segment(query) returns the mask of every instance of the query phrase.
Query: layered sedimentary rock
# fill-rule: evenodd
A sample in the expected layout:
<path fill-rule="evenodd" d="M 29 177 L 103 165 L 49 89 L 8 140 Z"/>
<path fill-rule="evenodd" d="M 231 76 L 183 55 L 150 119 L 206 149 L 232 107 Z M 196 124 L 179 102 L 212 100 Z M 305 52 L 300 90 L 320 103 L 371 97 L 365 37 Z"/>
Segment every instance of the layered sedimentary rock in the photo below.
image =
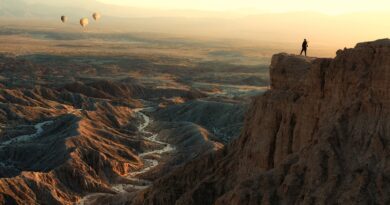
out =
<path fill-rule="evenodd" d="M 78 82 L 55 88 L 45 85 L 29 88 L 7 87 L 0 90 L 0 204 L 74 204 L 80 202 L 83 197 L 92 193 L 100 193 L 106 196 L 119 192 L 112 187 L 117 184 L 126 184 L 130 183 L 127 175 L 151 166 L 141 158 L 141 154 L 158 149 L 164 145 L 154 140 L 146 139 L 139 128 L 146 120 L 140 116 L 134 108 L 148 106 L 142 103 L 148 103 L 157 107 L 157 103 L 172 96 L 177 96 L 185 100 L 202 96 L 201 92 L 174 89 L 154 90 L 132 82 L 104 81 L 95 81 L 90 83 Z M 209 139 L 207 130 L 200 129 L 182 129 L 182 138 L 191 137 L 196 143 L 191 143 L 187 148 L 193 152 L 184 155 L 180 158 L 171 159 L 166 163 L 162 163 L 165 169 L 170 169 L 169 165 L 175 166 L 193 158 L 192 154 L 207 152 L 222 145 Z M 180 138 L 169 130 L 162 137 L 178 146 Z M 158 167 L 147 177 L 151 180 L 160 176 L 157 172 L 163 172 L 162 168 Z M 146 96 L 156 96 L 148 102 L 139 99 L 150 99 Z M 156 154 L 151 157 L 159 158 Z"/>
<path fill-rule="evenodd" d="M 79 94 L 41 87 L 37 87 L 33 89 L 4 89 L 0 91 L 0 106 L 2 123 L 7 125 L 0 133 L 0 204 L 71 204 L 88 192 L 102 192 L 113 193 L 110 184 L 125 174 L 142 167 L 143 163 L 136 154 L 151 145 L 134 136 L 130 125 L 135 124 L 134 113 L 131 108 L 141 104 L 129 96 L 123 96 L 123 100 L 128 98 L 126 106 L 116 105 L 113 98 L 101 99 Z"/>
<path fill-rule="evenodd" d="M 199 159 L 184 166 L 156 182 L 154 186 L 135 196 L 127 196 L 126 200 L 115 202 L 131 204 L 238 204 L 384 204 L 390 203 L 390 91 L 390 39 L 358 44 L 354 49 L 337 50 L 337 56 L 333 59 L 309 58 L 285 54 L 278 54 L 274 56 L 270 67 L 271 89 L 263 95 L 254 98 L 246 117 L 245 126 L 240 137 L 234 142 L 220 151 Z"/>

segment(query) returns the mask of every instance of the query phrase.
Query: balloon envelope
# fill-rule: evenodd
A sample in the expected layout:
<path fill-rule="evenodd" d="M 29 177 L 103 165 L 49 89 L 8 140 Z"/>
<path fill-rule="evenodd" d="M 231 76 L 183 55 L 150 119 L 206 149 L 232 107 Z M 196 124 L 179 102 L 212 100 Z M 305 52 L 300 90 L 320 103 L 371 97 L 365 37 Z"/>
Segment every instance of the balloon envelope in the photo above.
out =
<path fill-rule="evenodd" d="M 101 14 L 96 12 L 95 13 L 94 12 L 92 16 L 93 18 L 93 19 L 97 21 L 101 18 Z"/>
<path fill-rule="evenodd" d="M 67 20 L 67 17 L 65 16 L 61 16 L 61 20 L 64 24 Z"/>
<path fill-rule="evenodd" d="M 80 19 L 80 24 L 82 27 L 86 27 L 89 23 L 89 22 L 88 18 L 84 18 Z"/>

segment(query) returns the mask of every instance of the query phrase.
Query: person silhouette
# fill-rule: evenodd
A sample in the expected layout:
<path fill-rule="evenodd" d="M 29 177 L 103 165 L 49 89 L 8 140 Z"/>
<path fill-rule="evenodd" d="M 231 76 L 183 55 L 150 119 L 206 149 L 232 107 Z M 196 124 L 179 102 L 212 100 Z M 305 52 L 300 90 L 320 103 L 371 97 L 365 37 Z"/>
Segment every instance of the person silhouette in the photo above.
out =
<path fill-rule="evenodd" d="M 307 53 L 308 43 L 306 39 L 305 38 L 302 44 L 302 49 L 300 53 L 301 56 L 304 51 L 305 55 L 306 57 L 307 55 Z"/>

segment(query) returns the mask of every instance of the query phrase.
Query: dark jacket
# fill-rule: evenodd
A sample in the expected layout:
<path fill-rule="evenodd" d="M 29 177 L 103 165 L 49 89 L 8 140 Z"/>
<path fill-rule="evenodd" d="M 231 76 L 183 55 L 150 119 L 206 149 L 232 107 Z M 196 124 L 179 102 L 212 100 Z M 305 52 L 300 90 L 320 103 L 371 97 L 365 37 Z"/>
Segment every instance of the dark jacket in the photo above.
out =
<path fill-rule="evenodd" d="M 305 49 L 308 47 L 308 44 L 306 40 L 302 43 L 302 48 Z"/>

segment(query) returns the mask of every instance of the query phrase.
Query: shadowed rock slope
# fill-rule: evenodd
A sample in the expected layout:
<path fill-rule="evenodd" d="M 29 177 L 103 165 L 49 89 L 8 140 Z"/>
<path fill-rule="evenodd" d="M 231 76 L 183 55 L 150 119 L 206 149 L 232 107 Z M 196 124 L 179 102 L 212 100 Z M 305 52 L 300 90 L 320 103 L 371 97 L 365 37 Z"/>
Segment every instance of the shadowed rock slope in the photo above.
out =
<path fill-rule="evenodd" d="M 129 204 L 201 204 L 205 205 L 212 204 L 347 204 L 390 204 L 390 103 L 390 40 L 386 39 L 373 42 L 358 44 L 355 48 L 339 50 L 335 59 L 319 59 L 283 54 L 274 55 L 270 68 L 272 88 L 263 95 L 254 98 L 246 118 L 245 127 L 239 139 L 223 149 L 181 167 L 168 176 L 157 181 L 154 186 L 137 195 L 127 196 L 126 200 L 115 202 Z"/>
<path fill-rule="evenodd" d="M 105 193 L 109 195 L 117 192 L 112 185 L 128 182 L 127 174 L 141 170 L 149 165 L 141 158 L 141 154 L 162 146 L 159 142 L 146 139 L 139 130 L 139 126 L 146 120 L 141 118 L 136 108 L 147 106 L 154 106 L 173 96 L 178 96 L 184 101 L 204 96 L 201 92 L 194 90 L 164 89 L 152 89 L 131 81 L 125 82 L 99 80 L 91 82 L 76 82 L 56 87 L 41 85 L 35 85 L 30 88 L 6 85 L 0 91 L 0 204 L 74 204 L 90 193 Z M 187 148 L 197 154 L 218 148 L 221 144 L 208 139 L 209 133 L 202 129 L 183 129 L 182 133 L 190 133 L 182 138 L 189 137 L 198 143 L 187 144 L 175 141 L 175 145 L 181 145 L 183 150 Z M 177 165 L 193 158 L 189 153 L 182 158 L 177 159 L 161 164 Z M 170 139 L 170 135 L 172 131 L 168 130 L 165 137 Z M 8 68 L 0 64 L 0 70 Z M 155 174 L 149 179 L 154 179 L 159 174 Z M 163 169 L 170 169 L 167 165 Z"/>
<path fill-rule="evenodd" d="M 219 102 L 200 99 L 201 100 L 195 100 L 180 104 L 171 106 L 165 109 L 162 109 L 155 113 L 155 117 L 161 121 L 178 122 L 190 122 L 206 128 L 210 132 L 221 142 L 228 142 L 232 139 L 237 138 L 240 133 L 240 128 L 243 126 L 244 116 L 246 109 L 246 105 L 235 103 Z"/>
<path fill-rule="evenodd" d="M 111 188 L 111 183 L 121 179 L 124 175 L 143 167 L 143 163 L 137 154 L 157 145 L 143 140 L 136 136 L 136 128 L 137 120 L 131 107 L 141 106 L 140 102 L 133 100 L 131 95 L 122 96 L 123 103 L 118 104 L 114 97 L 97 98 L 81 94 L 81 91 L 76 89 L 72 92 L 56 90 L 39 86 L 33 89 L 0 89 L 0 122 L 3 126 L 0 132 L 0 204 L 71 204 L 89 192 L 98 192 L 115 193 Z M 96 91 L 104 94 L 104 90 L 100 89 Z"/>

